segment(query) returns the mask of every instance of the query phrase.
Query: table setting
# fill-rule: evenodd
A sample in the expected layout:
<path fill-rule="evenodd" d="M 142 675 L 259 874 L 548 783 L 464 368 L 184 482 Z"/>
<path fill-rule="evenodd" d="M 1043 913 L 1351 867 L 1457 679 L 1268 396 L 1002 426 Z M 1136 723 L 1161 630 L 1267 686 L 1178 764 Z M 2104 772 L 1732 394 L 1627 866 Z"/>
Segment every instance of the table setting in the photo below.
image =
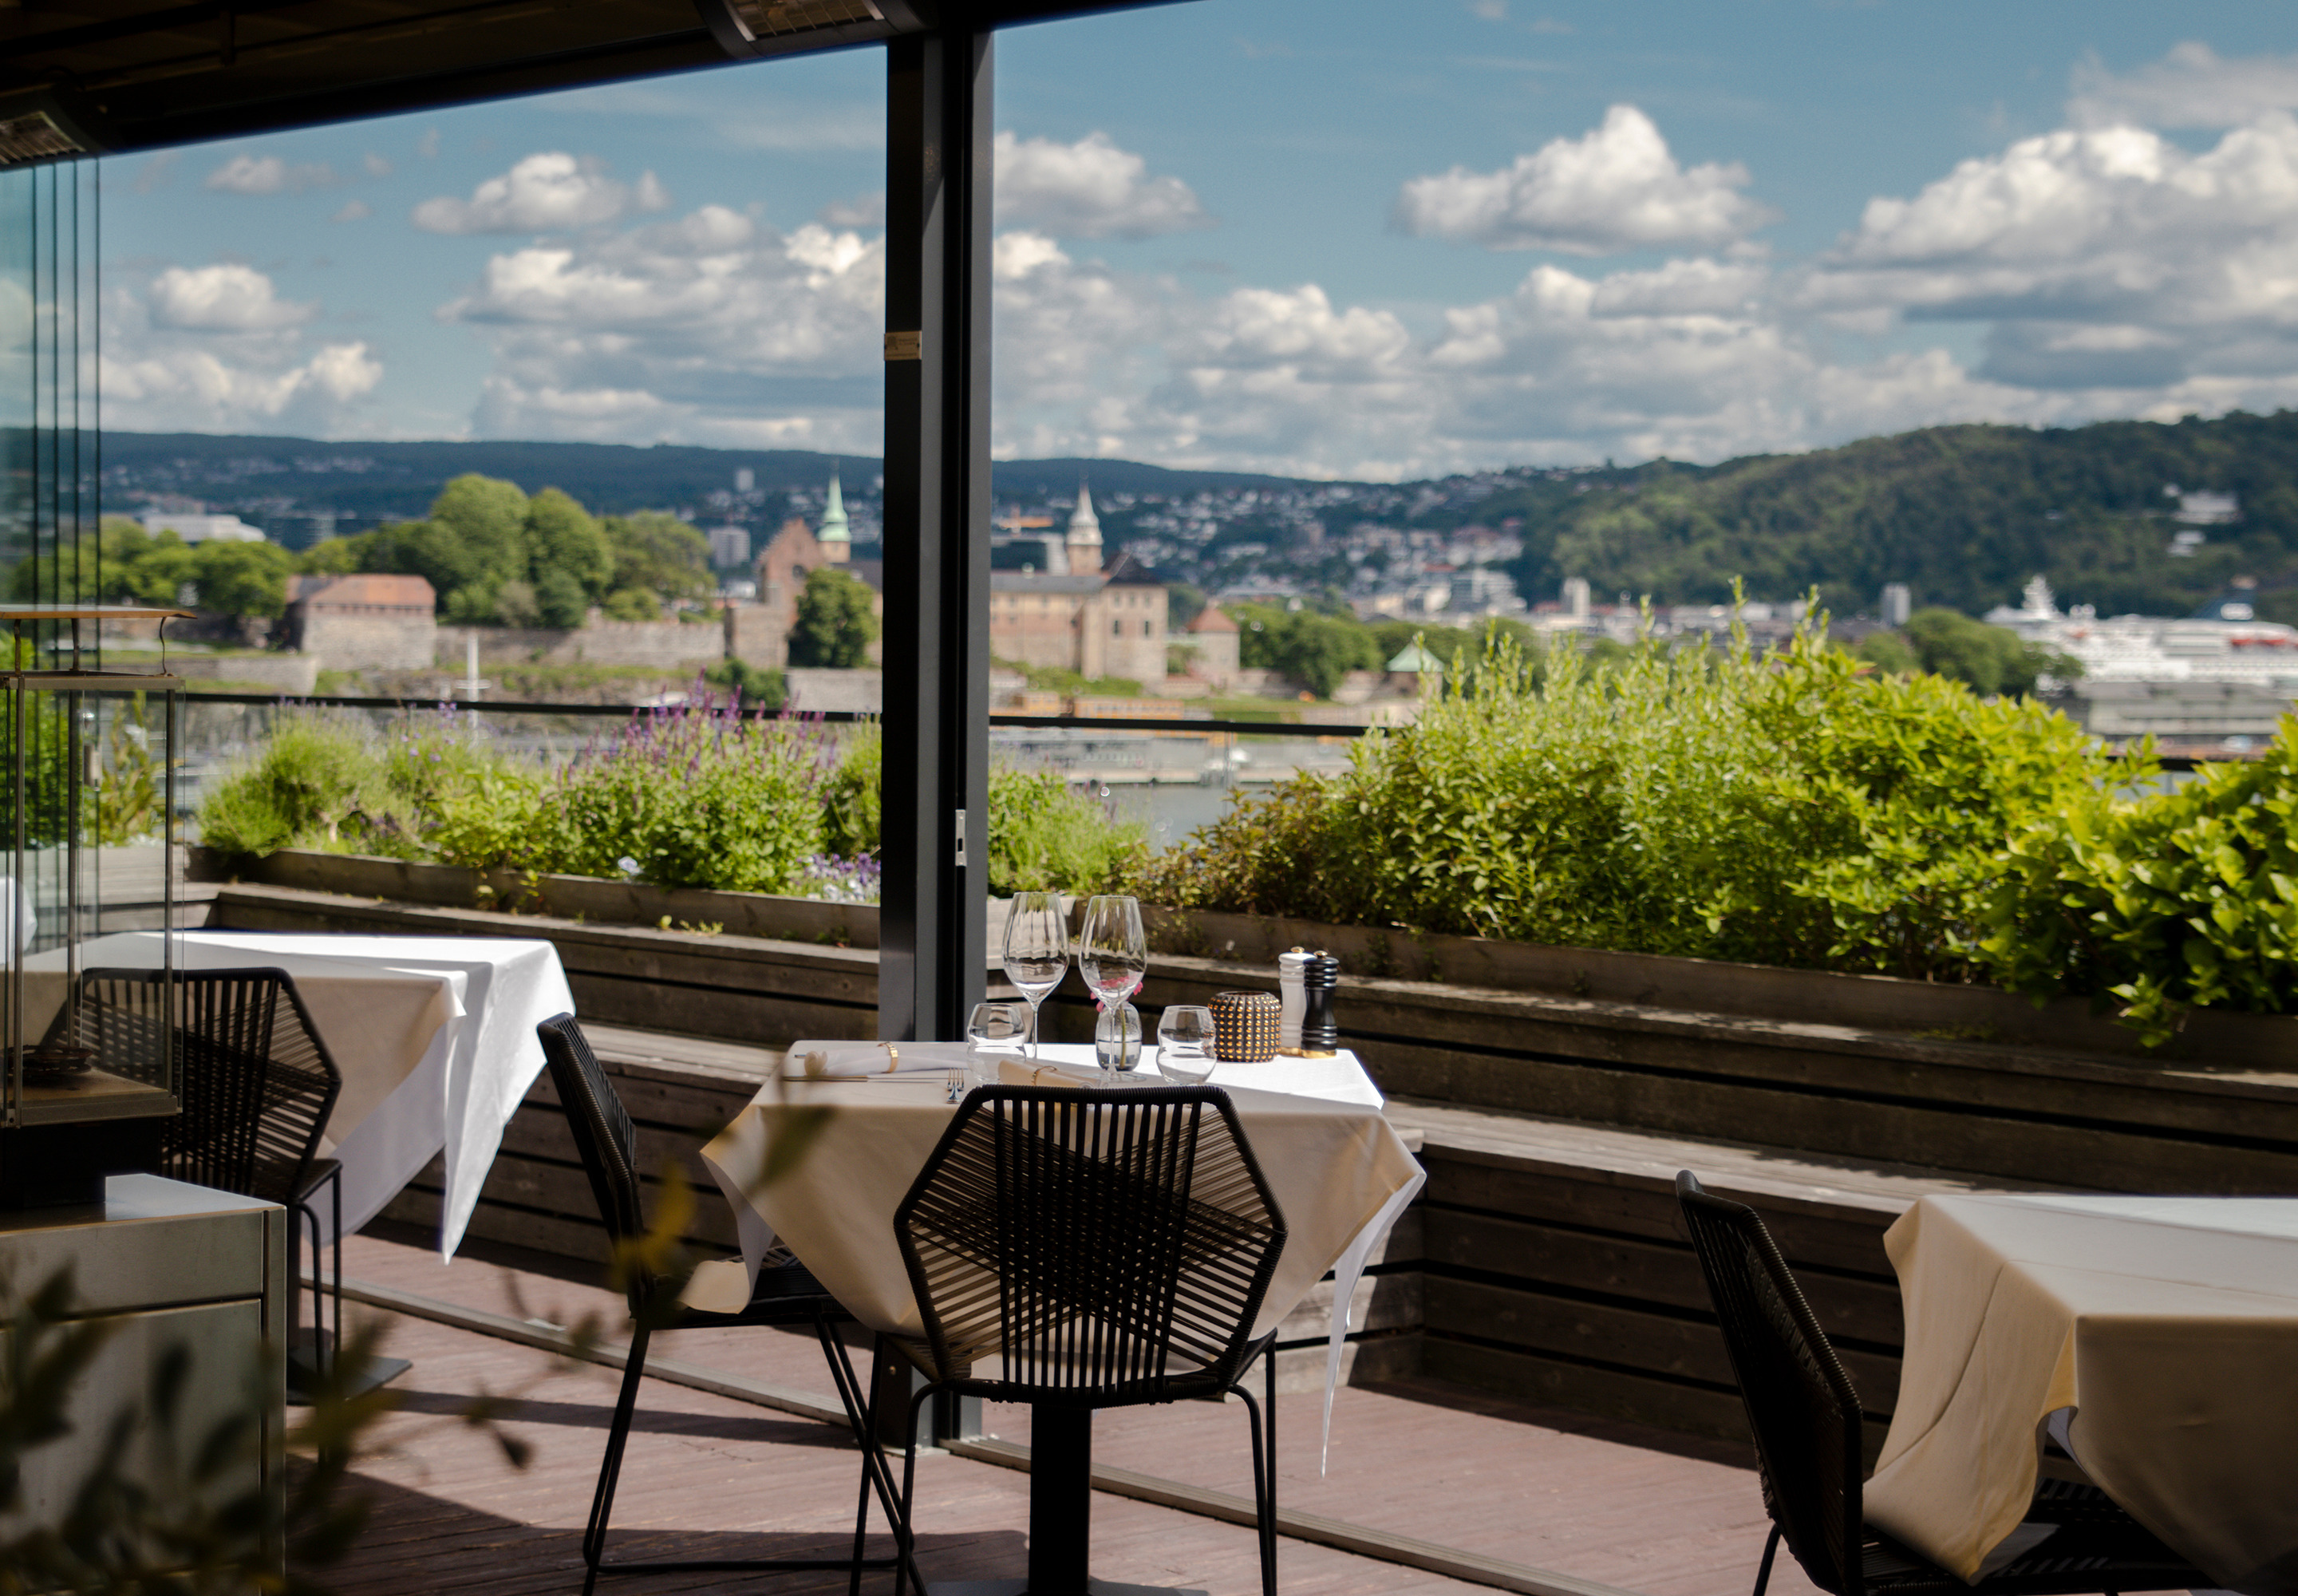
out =
<path fill-rule="evenodd" d="M 1327 1431 L 1348 1326 L 1346 1308 L 1368 1257 L 1426 1181 L 1424 1172 L 1381 1113 L 1383 1097 L 1354 1054 L 1333 1046 L 1279 1047 L 1274 997 L 1266 1020 L 1222 1027 L 1210 1005 L 1168 1007 L 1153 1045 L 1145 1044 L 1132 1002 L 1148 971 L 1138 905 L 1131 897 L 1097 897 L 1086 905 L 1074 945 L 1056 894 L 1019 895 L 1005 937 L 1005 970 L 1023 1001 L 977 1005 L 963 1039 L 868 1043 L 800 1040 L 789 1048 L 782 1072 L 702 1151 L 705 1164 L 735 1213 L 742 1258 L 698 1270 L 686 1299 L 699 1307 L 745 1301 L 765 1258 L 778 1244 L 788 1247 L 860 1322 L 890 1336 L 917 1337 L 922 1320 L 895 1244 L 893 1213 L 967 1093 L 982 1085 L 1049 1086 L 1120 1093 L 1135 1085 L 1211 1085 L 1228 1092 L 1290 1231 L 1254 1330 L 1270 1333 L 1330 1270 L 1335 1280 L 1325 1404 Z M 1068 972 L 1071 959 L 1103 1007 L 1094 1044 L 1053 1045 L 1037 1040 L 1038 1009 Z M 814 1126 L 806 1156 L 769 1185 L 757 1181 L 792 1107 L 833 1110 Z"/>

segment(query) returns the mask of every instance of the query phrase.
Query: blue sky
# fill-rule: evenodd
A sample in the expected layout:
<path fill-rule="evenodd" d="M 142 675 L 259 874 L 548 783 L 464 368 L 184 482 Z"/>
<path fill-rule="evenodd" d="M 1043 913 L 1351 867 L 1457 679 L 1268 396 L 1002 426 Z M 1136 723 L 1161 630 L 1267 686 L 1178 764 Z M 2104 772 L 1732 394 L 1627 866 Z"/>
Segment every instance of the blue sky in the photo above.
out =
<path fill-rule="evenodd" d="M 1090 454 L 1314 475 L 1397 477 L 1489 466 L 1799 449 L 1947 420 L 2052 423 L 2285 406 L 2298 382 L 2298 4 L 1610 0 L 1194 0 L 1190 4 L 1008 31 L 998 41 L 1000 169 L 996 425 L 1001 455 Z M 497 435 L 876 451 L 883 56 L 867 50 L 117 160 L 103 173 L 108 426 L 410 438 Z"/>

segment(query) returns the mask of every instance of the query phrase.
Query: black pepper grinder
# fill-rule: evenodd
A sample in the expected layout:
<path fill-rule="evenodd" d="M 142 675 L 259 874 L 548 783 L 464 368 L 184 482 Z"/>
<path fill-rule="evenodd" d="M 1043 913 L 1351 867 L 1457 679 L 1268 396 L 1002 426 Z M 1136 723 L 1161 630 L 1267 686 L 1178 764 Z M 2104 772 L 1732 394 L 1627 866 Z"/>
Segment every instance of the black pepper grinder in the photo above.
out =
<path fill-rule="evenodd" d="M 1303 972 L 1305 1006 L 1301 1035 L 1302 1052 L 1310 1056 L 1333 1056 L 1339 1046 L 1335 998 L 1340 971 L 1338 957 L 1320 949 L 1308 959 Z"/>

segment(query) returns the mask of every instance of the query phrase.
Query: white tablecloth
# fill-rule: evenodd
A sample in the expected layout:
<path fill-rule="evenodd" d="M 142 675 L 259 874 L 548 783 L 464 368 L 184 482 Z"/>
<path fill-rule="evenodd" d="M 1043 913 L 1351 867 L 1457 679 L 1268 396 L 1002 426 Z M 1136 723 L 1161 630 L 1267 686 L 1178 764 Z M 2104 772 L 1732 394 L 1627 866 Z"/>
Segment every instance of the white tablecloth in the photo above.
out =
<path fill-rule="evenodd" d="M 746 1267 L 699 1275 L 688 1297 L 698 1307 L 740 1308 L 765 1253 L 779 1236 L 856 1319 L 875 1329 L 914 1338 L 923 1327 L 894 1236 L 893 1213 L 956 1111 L 942 1079 L 929 1074 L 869 1080 L 798 1080 L 769 1084 L 704 1151 L 705 1162 L 735 1212 Z M 1425 1174 L 1380 1112 L 1382 1098 L 1352 1054 L 1335 1058 L 1218 1066 L 1210 1083 L 1227 1089 L 1287 1225 L 1287 1242 L 1263 1302 L 1256 1336 L 1273 1330 L 1329 1269 L 1336 1276 L 1326 1398 L 1327 1421 L 1345 1337 L 1350 1301 L 1370 1253 L 1425 1182 Z M 772 1137 L 770 1113 L 784 1089 L 790 1104 L 825 1104 L 837 1110 L 799 1167 L 771 1187 L 754 1189 Z M 1047 1046 L 1045 1060 L 1090 1074 L 1091 1047 Z M 804 1041 L 793 1045 L 792 1054 L 852 1045 Z"/>
<path fill-rule="evenodd" d="M 2042 1434 L 2056 1433 L 2086 1474 L 2120 1506 L 2225 1587 L 2263 1596 L 2298 1596 L 2298 1199 L 2126 1197 L 2023 1195 L 1924 1197 L 1888 1231 L 1885 1244 L 1901 1279 L 1907 1336 L 1898 1404 L 1865 1504 L 1867 1519 L 1968 1579 L 2025 1551 L 2019 1526 L 2035 1486 Z"/>
<path fill-rule="evenodd" d="M 343 1077 L 343 1088 L 327 1128 L 328 1152 L 341 1161 L 345 1229 L 357 1230 L 381 1211 L 435 1154 L 445 1154 L 445 1191 L 440 1239 L 442 1258 L 457 1249 L 511 1116 L 544 1064 L 534 1027 L 574 1005 L 554 947 L 543 940 L 202 930 L 173 932 L 178 970 L 276 967 L 288 972 Z M 120 933 L 84 941 L 77 951 L 79 969 L 160 966 L 162 932 Z M 56 950 L 26 960 L 28 1018 L 34 1000 L 29 980 L 35 973 L 62 974 L 65 955 Z M 60 1005 L 63 986 L 58 980 L 45 1001 Z"/>

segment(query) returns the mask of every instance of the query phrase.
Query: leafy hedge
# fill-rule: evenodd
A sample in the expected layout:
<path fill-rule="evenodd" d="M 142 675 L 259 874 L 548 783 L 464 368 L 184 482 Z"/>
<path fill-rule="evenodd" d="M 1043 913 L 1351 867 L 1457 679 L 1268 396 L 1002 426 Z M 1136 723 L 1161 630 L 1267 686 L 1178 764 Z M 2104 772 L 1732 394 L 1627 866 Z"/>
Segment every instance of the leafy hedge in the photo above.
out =
<path fill-rule="evenodd" d="M 1499 637 L 1406 730 L 1362 739 L 1348 770 L 1240 799 L 1224 817 L 1134 874 L 1134 889 L 1163 904 L 1575 946 L 2005 986 L 2040 998 L 2072 992 L 2120 1000 L 2123 1016 L 2159 1043 L 2195 1005 L 2287 1013 L 2298 998 L 2298 851 L 2292 835 L 2298 773 L 2290 724 L 2268 761 L 2215 772 L 2176 792 L 2137 797 L 2156 776 L 2146 757 L 2110 757 L 2062 715 L 2024 699 L 1980 699 L 1960 683 L 1864 672 L 1811 625 L 1782 653 L 1647 647 L 1600 673 L 1564 649 L 1541 662 Z"/>
<path fill-rule="evenodd" d="M 264 855 L 291 847 L 373 854 L 470 866 L 636 879 L 664 886 L 846 897 L 874 891 L 882 746 L 874 725 L 839 733 L 798 715 L 750 714 L 706 698 L 691 707 L 639 715 L 556 772 L 503 755 L 452 710 L 404 719 L 381 737 L 359 717 L 309 712 L 282 717 L 265 746 L 207 795 L 199 817 L 203 841 L 227 855 Z M 1143 836 L 1049 774 L 998 770 L 991 777 L 989 886 L 1000 895 L 1029 886 L 1098 891 L 1146 851 Z"/>

